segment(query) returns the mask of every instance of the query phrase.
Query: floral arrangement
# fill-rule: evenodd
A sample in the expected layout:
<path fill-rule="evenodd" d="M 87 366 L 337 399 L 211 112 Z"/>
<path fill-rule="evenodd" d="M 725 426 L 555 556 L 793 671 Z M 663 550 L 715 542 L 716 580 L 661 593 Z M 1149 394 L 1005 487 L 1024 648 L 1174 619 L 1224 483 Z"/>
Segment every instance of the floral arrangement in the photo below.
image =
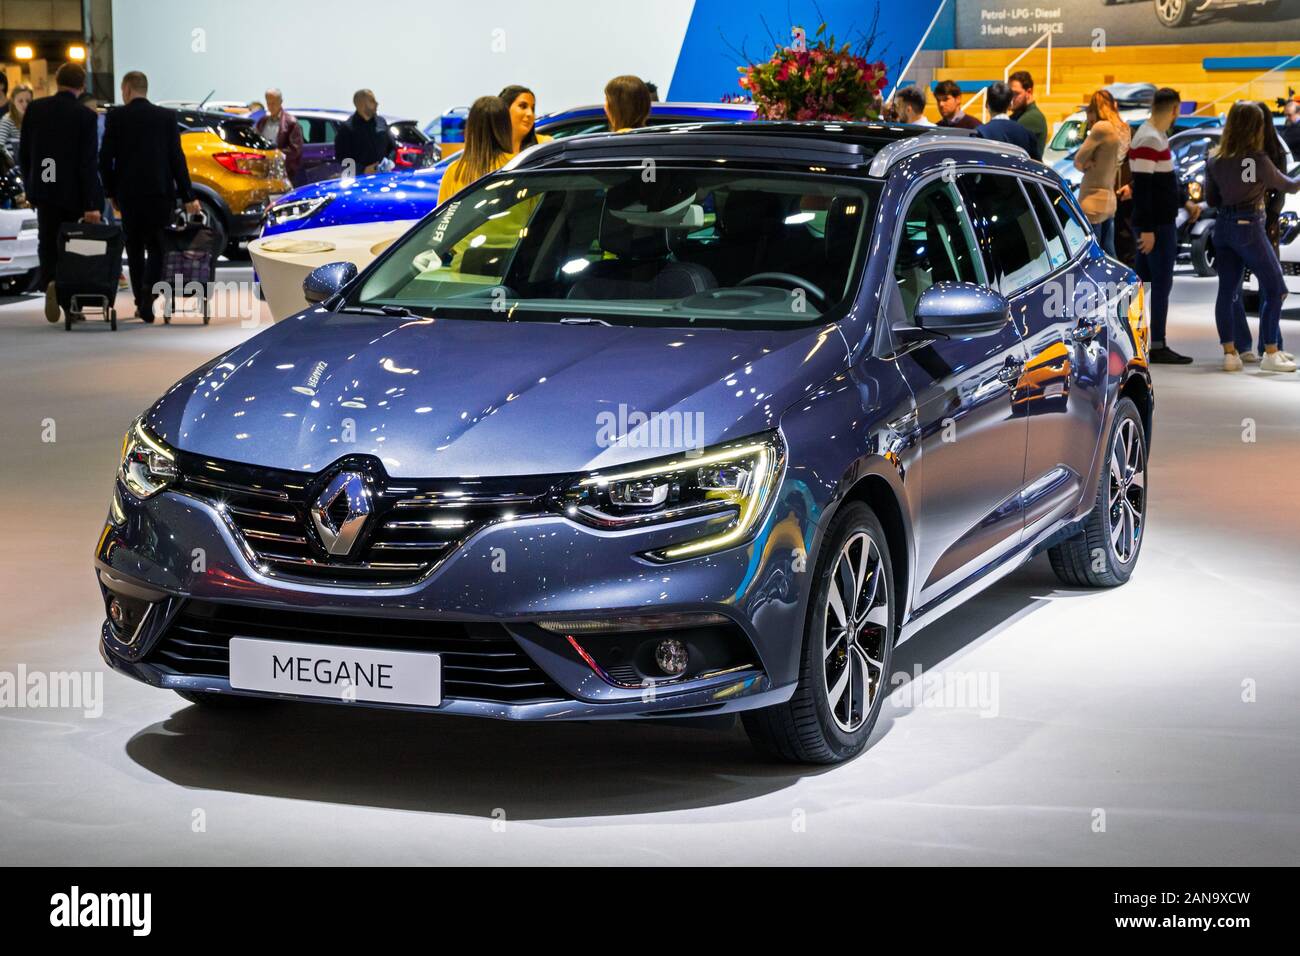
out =
<path fill-rule="evenodd" d="M 868 62 L 865 56 L 852 52 L 849 44 L 838 45 L 823 22 L 816 31 L 817 41 L 810 46 L 803 42 L 802 32 L 796 28 L 797 42 L 789 47 L 778 48 L 769 60 L 740 67 L 739 85 L 753 97 L 759 118 L 773 120 L 855 120 L 878 119 L 881 112 L 883 90 L 887 84 L 886 68 L 883 62 Z"/>

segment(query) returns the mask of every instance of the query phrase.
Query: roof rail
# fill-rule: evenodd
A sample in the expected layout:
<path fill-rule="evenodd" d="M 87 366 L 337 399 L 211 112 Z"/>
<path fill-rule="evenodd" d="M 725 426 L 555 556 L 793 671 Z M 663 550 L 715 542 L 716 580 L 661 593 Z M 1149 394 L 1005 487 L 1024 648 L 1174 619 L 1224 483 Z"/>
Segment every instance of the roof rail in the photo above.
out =
<path fill-rule="evenodd" d="M 894 164 L 919 153 L 957 148 L 1003 153 L 1011 152 L 1022 155 L 1029 155 L 1021 147 L 999 141 L 984 139 L 969 132 L 965 135 L 956 135 L 948 132 L 940 133 L 936 131 L 892 142 L 878 151 L 873 158 L 868 171 L 871 177 L 883 177 Z"/>

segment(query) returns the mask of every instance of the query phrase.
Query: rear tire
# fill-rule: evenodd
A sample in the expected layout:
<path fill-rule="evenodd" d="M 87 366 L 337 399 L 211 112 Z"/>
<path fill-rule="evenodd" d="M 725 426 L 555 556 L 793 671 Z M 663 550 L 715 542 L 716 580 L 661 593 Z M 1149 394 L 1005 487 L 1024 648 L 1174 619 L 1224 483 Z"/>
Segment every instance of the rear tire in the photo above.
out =
<path fill-rule="evenodd" d="M 802 645 L 799 681 L 794 696 L 786 703 L 742 714 L 743 724 L 754 745 L 764 755 L 785 761 L 822 764 L 840 763 L 857 755 L 865 748 L 888 691 L 888 677 L 897 628 L 893 574 L 887 540 L 879 520 L 866 504 L 855 502 L 846 505 L 831 525 L 818 559 Z"/>
<path fill-rule="evenodd" d="M 1216 276 L 1215 264 L 1215 257 L 1212 240 L 1213 230 L 1208 229 L 1192 239 L 1190 250 L 1190 260 L 1196 275 L 1203 277 Z"/>
<path fill-rule="evenodd" d="M 1072 537 L 1050 548 L 1048 553 L 1053 570 L 1062 582 L 1072 587 L 1112 587 L 1128 582 L 1139 556 L 1145 528 L 1148 494 L 1147 443 L 1142 419 L 1134 403 L 1127 397 L 1119 401 L 1106 446 L 1106 458 L 1102 468 L 1093 508 L 1081 529 Z"/>

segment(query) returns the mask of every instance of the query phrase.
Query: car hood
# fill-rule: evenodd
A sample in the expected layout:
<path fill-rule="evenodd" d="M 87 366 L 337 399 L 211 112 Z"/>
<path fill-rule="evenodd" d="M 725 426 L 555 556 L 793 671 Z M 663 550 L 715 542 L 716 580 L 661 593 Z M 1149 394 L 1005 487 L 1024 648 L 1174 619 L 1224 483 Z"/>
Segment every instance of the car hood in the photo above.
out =
<path fill-rule="evenodd" d="M 847 349 L 833 324 L 796 331 L 692 330 L 443 319 L 414 320 L 311 310 L 285 320 L 179 381 L 145 416 L 150 429 L 170 445 L 199 455 L 281 469 L 316 473 L 347 454 L 374 454 L 392 477 L 504 476 L 571 473 L 670 455 L 686 447 L 703 447 L 776 428 L 784 410 L 846 367 Z"/>
<path fill-rule="evenodd" d="M 275 225 L 267 224 L 262 233 L 266 237 L 307 229 L 330 226 L 421 219 L 436 206 L 439 188 L 448 160 L 426 168 L 360 176 L 346 183 L 338 179 L 305 185 L 280 197 L 276 205 L 327 196 L 332 200 L 312 216 Z"/>

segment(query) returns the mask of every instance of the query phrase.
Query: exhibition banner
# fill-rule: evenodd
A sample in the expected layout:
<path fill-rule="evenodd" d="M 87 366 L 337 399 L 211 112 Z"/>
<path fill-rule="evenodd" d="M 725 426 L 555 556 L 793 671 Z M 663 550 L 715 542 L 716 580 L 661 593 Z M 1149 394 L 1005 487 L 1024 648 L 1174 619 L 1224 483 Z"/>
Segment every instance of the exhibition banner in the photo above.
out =
<path fill-rule="evenodd" d="M 1045 4 L 1020 0 L 948 0 L 955 4 L 957 48 L 991 48 L 1024 47 L 1048 28 L 1054 33 L 1054 43 L 1065 46 L 1143 44 L 1219 43 L 1300 40 L 1300 0 L 1176 0 L 1163 4 L 1163 21 L 1156 0 L 1057 0 Z"/>
<path fill-rule="evenodd" d="M 729 0 L 696 0 L 666 99 L 681 102 L 716 102 L 725 97 L 736 97 L 746 93 L 740 86 L 738 68 L 770 58 L 777 47 L 792 44 L 797 27 L 810 38 L 824 21 L 828 32 L 856 49 L 865 40 L 871 41 L 867 59 L 884 62 L 891 86 L 923 40 L 942 3 L 953 0 L 921 0 L 903 5 L 859 0 L 757 0 L 739 6 Z"/>

